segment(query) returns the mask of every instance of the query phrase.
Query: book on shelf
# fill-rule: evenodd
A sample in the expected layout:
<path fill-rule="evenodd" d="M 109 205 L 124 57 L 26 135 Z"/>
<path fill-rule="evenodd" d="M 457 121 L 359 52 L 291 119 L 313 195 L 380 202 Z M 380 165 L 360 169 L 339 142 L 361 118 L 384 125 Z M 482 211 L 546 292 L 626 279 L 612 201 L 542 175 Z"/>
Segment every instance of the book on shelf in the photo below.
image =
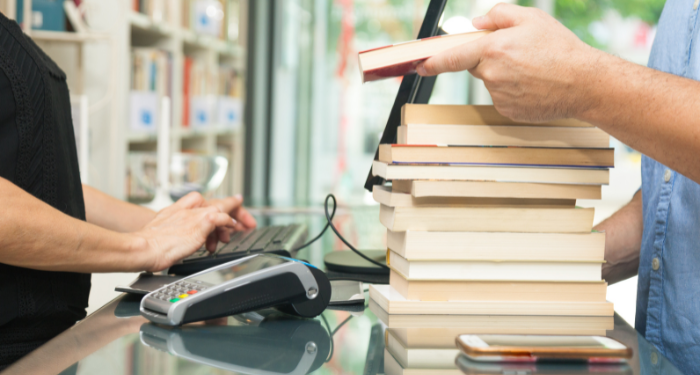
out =
<path fill-rule="evenodd" d="M 379 185 L 374 187 L 372 194 L 375 201 L 390 207 L 519 207 L 523 208 L 527 207 L 532 208 L 575 208 L 575 199 L 529 199 L 493 197 L 425 197 L 417 198 L 409 194 L 393 192 L 392 187 Z"/>
<path fill-rule="evenodd" d="M 550 261 L 546 259 L 521 261 L 520 260 L 408 260 L 388 249 L 387 254 L 387 262 L 393 270 L 408 279 L 454 281 L 478 280 L 489 281 L 542 281 L 595 282 L 601 280 L 602 268 L 603 261 Z"/>
<path fill-rule="evenodd" d="M 561 316 L 553 315 L 549 316 L 521 315 L 456 315 L 438 314 L 434 315 L 414 314 L 390 314 L 380 307 L 374 300 L 370 299 L 368 303 L 369 310 L 383 323 L 389 328 L 397 332 L 404 330 L 434 335 L 452 335 L 452 344 L 457 335 L 451 333 L 494 334 L 540 334 L 563 335 L 605 335 L 605 331 L 614 329 L 614 316 Z M 403 342 L 407 342 L 411 338 L 406 338 Z M 414 341 L 420 340 L 415 337 Z M 401 338 L 401 334 L 396 337 Z"/>
<path fill-rule="evenodd" d="M 173 71 L 172 56 L 168 51 L 153 48 L 131 47 L 131 78 L 129 100 L 129 118 L 130 128 L 136 131 L 155 132 L 160 119 L 160 99 L 165 96 L 172 97 L 172 75 Z"/>
<path fill-rule="evenodd" d="M 437 231 L 505 232 L 573 233 L 590 233 L 592 229 L 594 212 L 594 208 L 535 208 L 499 207 L 495 208 L 485 207 L 390 207 L 380 203 L 380 221 L 387 229 L 398 232 L 412 230 Z"/>
<path fill-rule="evenodd" d="M 470 300 L 430 301 L 408 300 L 389 285 L 369 285 L 369 296 L 378 306 L 389 314 L 461 315 L 511 315 L 562 316 L 614 316 L 613 304 L 609 302 L 602 302 L 518 301 L 476 301 Z"/>
<path fill-rule="evenodd" d="M 400 232 L 387 230 L 387 247 L 406 259 L 419 260 L 501 260 L 515 259 L 534 261 L 544 259 L 562 261 L 574 261 L 578 260 L 593 261 L 600 261 L 604 260 L 605 242 L 605 232 L 569 233 L 535 233 L 513 232 L 456 232 L 434 231 L 404 231 Z"/>
<path fill-rule="evenodd" d="M 387 163 L 424 163 L 428 164 L 437 163 L 493 165 L 559 166 L 564 167 L 588 167 L 609 168 L 614 166 L 614 148 L 572 148 L 505 146 L 467 146 L 445 145 L 415 145 L 379 144 L 379 161 Z"/>
<path fill-rule="evenodd" d="M 463 375 L 463 372 L 455 366 L 452 368 L 403 368 L 385 347 L 384 352 L 384 374 L 387 375 Z"/>
<path fill-rule="evenodd" d="M 607 283 L 600 280 L 600 276 L 592 281 L 583 282 L 561 281 L 530 281 L 516 280 L 512 281 L 502 280 L 474 280 L 472 275 L 462 278 L 471 280 L 451 280 L 409 279 L 392 268 L 390 275 L 390 286 L 408 300 L 432 301 L 467 300 L 492 301 L 553 301 L 604 302 L 606 298 Z M 506 277 L 506 279 L 515 279 L 515 277 Z"/>
<path fill-rule="evenodd" d="M 432 124 L 437 125 L 508 125 L 512 126 L 519 125 L 547 127 L 593 127 L 592 124 L 575 119 L 559 119 L 550 121 L 535 123 L 537 124 L 514 121 L 500 114 L 493 105 L 445 105 L 423 104 L 409 104 L 402 106 L 401 119 L 401 125 L 417 124 L 424 125 Z"/>
<path fill-rule="evenodd" d="M 397 180 L 446 180 L 465 181 L 469 180 L 509 182 L 553 183 L 574 184 L 601 184 L 605 185 L 609 183 L 609 169 L 584 168 L 539 167 L 523 166 L 495 166 L 460 164 L 439 163 L 431 164 L 413 164 L 407 163 L 395 164 L 378 161 L 373 161 L 372 168 L 372 174 L 390 181 Z"/>
<path fill-rule="evenodd" d="M 610 147 L 610 136 L 600 129 L 593 127 L 557 127 L 535 126 L 471 125 L 451 125 L 409 124 L 400 126 L 397 130 L 397 143 L 412 145 L 437 144 L 466 145 L 519 146 L 540 147 L 586 147 L 599 148 Z"/>
<path fill-rule="evenodd" d="M 212 66 L 204 60 L 185 55 L 183 74 L 183 126 L 202 128 L 216 124 L 222 129 L 234 129 L 241 126 L 243 105 L 241 99 L 243 87 L 242 78 L 238 69 L 229 65 Z"/>
<path fill-rule="evenodd" d="M 478 31 L 474 32 L 438 36 L 362 51 L 358 53 L 359 65 L 363 83 L 388 78 L 414 73 L 417 65 L 423 61 L 435 55 L 452 48 L 475 40 L 489 34 L 492 31 Z"/>
<path fill-rule="evenodd" d="M 448 369 L 455 368 L 455 358 L 460 352 L 458 348 L 453 344 L 448 346 L 436 348 L 437 347 L 407 347 L 393 335 L 392 330 L 385 330 L 385 348 L 396 360 L 403 368 L 441 369 Z"/>
<path fill-rule="evenodd" d="M 56 31 L 61 32 L 66 31 L 66 16 L 63 1 L 74 1 L 72 0 L 32 0 L 31 5 L 31 15 L 27 17 L 30 21 L 32 30 Z M 16 10 L 16 20 L 22 27 L 25 19 L 24 10 L 24 0 L 17 0 L 15 8 Z"/>
<path fill-rule="evenodd" d="M 132 11 L 146 15 L 152 21 L 158 23 L 166 23 L 172 26 L 177 25 L 176 13 L 177 11 L 176 6 L 177 2 L 170 0 L 132 0 Z"/>

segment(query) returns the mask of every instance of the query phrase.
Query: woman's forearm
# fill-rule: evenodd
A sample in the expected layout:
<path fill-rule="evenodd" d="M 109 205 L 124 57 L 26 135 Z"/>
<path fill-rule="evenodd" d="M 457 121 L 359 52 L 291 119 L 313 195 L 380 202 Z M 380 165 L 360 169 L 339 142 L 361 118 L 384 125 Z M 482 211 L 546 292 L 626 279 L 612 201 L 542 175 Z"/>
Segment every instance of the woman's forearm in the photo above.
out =
<path fill-rule="evenodd" d="M 147 208 L 119 200 L 87 185 L 83 184 L 83 189 L 86 211 L 86 217 L 88 222 L 107 229 L 119 232 L 133 232 L 141 229 L 156 216 L 155 212 Z"/>
<path fill-rule="evenodd" d="M 66 215 L 29 194 L 5 179 L 0 179 L 0 263 L 42 270 L 89 272 L 134 271 L 144 268 L 143 249 L 144 241 L 136 237 L 111 231 Z"/>
<path fill-rule="evenodd" d="M 630 202 L 610 217 L 595 227 L 596 230 L 605 231 L 606 235 L 605 244 L 605 258 L 606 262 L 603 266 L 602 277 L 610 284 L 624 280 L 637 274 L 638 270 L 643 228 L 642 203 L 642 194 L 639 190 Z"/>
<path fill-rule="evenodd" d="M 204 200 L 199 193 L 190 193 L 174 204 L 162 210 L 142 228 L 132 233 L 119 233 L 68 216 L 39 200 L 5 179 L 0 178 L 0 263 L 41 270 L 83 272 L 103 272 L 160 271 L 193 253 L 204 244 L 208 236 L 216 230 L 229 231 L 234 228 L 235 222 L 228 213 L 221 212 L 221 208 L 214 206 L 203 207 Z M 214 251 L 215 243 L 207 249 Z"/>

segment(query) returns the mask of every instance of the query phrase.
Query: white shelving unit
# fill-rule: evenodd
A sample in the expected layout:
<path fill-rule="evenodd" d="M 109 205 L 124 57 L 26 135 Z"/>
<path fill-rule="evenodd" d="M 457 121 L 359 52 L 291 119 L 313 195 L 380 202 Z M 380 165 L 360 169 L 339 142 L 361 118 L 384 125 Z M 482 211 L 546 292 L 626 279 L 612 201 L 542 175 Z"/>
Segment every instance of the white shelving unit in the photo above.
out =
<path fill-rule="evenodd" d="M 230 151 L 225 155 L 229 161 L 228 174 L 233 182 L 230 191 L 222 192 L 229 195 L 243 191 L 243 157 L 244 135 L 242 130 L 225 129 L 216 124 L 203 128 L 184 127 L 182 117 L 184 60 L 186 56 L 192 56 L 214 69 L 223 64 L 235 67 L 245 77 L 245 51 L 239 44 L 196 33 L 180 27 L 182 0 L 167 0 L 167 4 L 174 7 L 174 23 L 155 22 L 146 15 L 131 10 L 132 1 L 118 0 L 104 0 L 94 3 L 99 7 L 103 1 L 119 11 L 108 15 L 114 26 L 107 32 L 97 33 L 93 32 L 85 33 L 31 30 L 29 19 L 31 15 L 31 0 L 24 0 L 23 11 L 26 22 L 22 22 L 24 32 L 31 37 L 56 61 L 66 60 L 66 54 L 76 54 L 69 60 L 76 65 L 68 69 L 74 74 L 67 79 L 72 96 L 85 95 L 86 80 L 90 79 L 85 64 L 89 64 L 91 56 L 85 57 L 85 44 L 95 42 L 108 42 L 114 50 L 114 55 L 105 66 L 104 76 L 115 74 L 112 90 L 107 106 L 109 114 L 100 121 L 93 120 L 90 112 L 90 123 L 97 127 L 100 135 L 91 140 L 90 149 L 102 151 L 108 156 L 90 160 L 90 184 L 116 197 L 126 199 L 126 176 L 128 151 L 156 151 L 156 133 L 137 132 L 132 130 L 129 121 L 129 100 L 131 73 L 130 53 L 132 47 L 158 48 L 169 52 L 172 57 L 172 128 L 170 134 L 170 151 L 175 152 L 187 150 L 206 155 L 218 154 L 218 146 L 224 146 Z M 11 19 L 16 15 L 17 0 L 0 0 L 0 9 Z M 241 6 L 245 6 L 245 1 L 241 1 Z"/>
<path fill-rule="evenodd" d="M 187 150 L 207 155 L 218 154 L 218 146 L 225 146 L 230 151 L 225 155 L 229 161 L 228 173 L 232 180 L 232 190 L 224 193 L 228 195 L 243 191 L 243 130 L 224 129 L 216 123 L 204 128 L 183 127 L 183 77 L 185 56 L 191 56 L 215 70 L 220 65 L 233 66 L 243 74 L 245 67 L 245 52 L 239 44 L 225 41 L 210 36 L 200 35 L 176 25 L 151 20 L 148 16 L 130 10 L 131 2 L 124 2 L 125 26 L 125 42 L 120 50 L 120 55 L 126 56 L 120 75 L 126 78 L 120 86 L 121 91 L 117 96 L 126 99 L 129 94 L 129 80 L 131 69 L 128 58 L 131 47 L 144 47 L 161 49 L 169 52 L 172 57 L 173 74 L 172 81 L 172 131 L 170 136 L 172 153 Z M 125 136 L 123 142 L 125 151 L 156 151 L 156 134 L 132 130 L 127 122 L 129 116 L 124 116 L 124 123 Z M 171 0 L 170 6 L 175 5 L 174 18 L 180 21 L 182 8 L 180 0 Z"/>

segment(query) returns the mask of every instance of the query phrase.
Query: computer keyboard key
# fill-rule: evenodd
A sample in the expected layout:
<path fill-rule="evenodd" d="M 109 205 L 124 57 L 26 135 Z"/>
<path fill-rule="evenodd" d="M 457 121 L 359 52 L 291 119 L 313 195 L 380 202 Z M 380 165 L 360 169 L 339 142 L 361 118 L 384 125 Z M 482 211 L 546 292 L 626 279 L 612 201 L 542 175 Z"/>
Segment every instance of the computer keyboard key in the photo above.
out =
<path fill-rule="evenodd" d="M 247 250 L 250 252 L 256 252 L 263 251 L 265 248 L 275 237 L 283 228 L 281 227 L 268 227 L 266 232 Z"/>

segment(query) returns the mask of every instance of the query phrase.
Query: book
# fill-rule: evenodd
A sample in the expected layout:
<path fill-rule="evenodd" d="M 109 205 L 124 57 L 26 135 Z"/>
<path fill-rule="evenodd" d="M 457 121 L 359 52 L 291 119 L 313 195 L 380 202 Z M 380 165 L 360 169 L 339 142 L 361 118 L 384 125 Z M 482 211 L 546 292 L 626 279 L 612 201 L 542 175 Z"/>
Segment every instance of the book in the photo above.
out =
<path fill-rule="evenodd" d="M 478 334 L 541 334 L 564 335 L 605 335 L 605 331 L 614 329 L 614 316 L 543 316 L 521 315 L 449 315 L 443 314 L 429 315 L 407 314 L 389 314 L 378 305 L 374 300 L 370 299 L 368 303 L 369 310 L 383 323 L 389 328 L 396 331 L 404 330 L 416 332 L 414 337 L 421 333 L 436 335 L 451 335 L 453 344 L 456 336 L 451 334 L 455 332 Z M 428 338 L 421 338 L 422 342 L 429 342 L 434 340 Z M 407 342 L 411 338 L 407 338 L 403 341 Z M 399 339 L 403 335 L 397 335 Z"/>
<path fill-rule="evenodd" d="M 388 78 L 402 76 L 408 74 L 415 73 L 416 66 L 423 61 L 435 55 L 452 48 L 475 40 L 492 32 L 490 30 L 438 36 L 392 45 L 376 48 L 359 52 L 358 56 L 359 66 L 363 83 Z"/>
<path fill-rule="evenodd" d="M 392 335 L 392 331 L 388 330 L 385 333 L 385 348 L 403 368 L 443 369 L 450 369 L 455 367 L 455 358 L 460 352 L 458 348 L 454 344 L 448 347 L 436 348 L 406 347 L 396 338 Z"/>
<path fill-rule="evenodd" d="M 567 233 L 590 233 L 592 229 L 594 212 L 594 208 L 495 208 L 473 207 L 390 207 L 380 203 L 380 222 L 389 230 L 398 232 L 412 230 L 437 231 L 503 232 Z"/>
<path fill-rule="evenodd" d="M 416 124 L 427 125 L 431 124 L 442 125 L 528 125 L 564 127 L 593 127 L 592 124 L 575 119 L 561 119 L 537 123 L 537 124 L 514 121 L 500 114 L 493 105 L 446 105 L 424 104 L 406 104 L 402 107 L 401 120 L 401 125 Z"/>
<path fill-rule="evenodd" d="M 385 347 L 384 352 L 384 374 L 387 375 L 463 375 L 462 371 L 456 367 L 447 369 L 434 369 L 412 368 L 403 368 Z"/>
<path fill-rule="evenodd" d="M 559 281 L 549 282 L 537 281 L 465 280 L 434 280 L 408 279 L 402 274 L 392 269 L 390 273 L 390 285 L 405 298 L 410 300 L 433 301 L 444 301 L 464 299 L 469 300 L 492 301 L 591 301 L 604 302 L 606 298 L 607 285 L 604 281 L 578 282 L 565 282 Z"/>
<path fill-rule="evenodd" d="M 378 185 L 373 187 L 373 199 L 377 202 L 392 207 L 499 207 L 560 208 L 575 208 L 575 199 L 533 199 L 478 197 L 426 197 L 416 198 L 409 194 L 393 192 L 391 187 Z"/>
<path fill-rule="evenodd" d="M 548 316 L 614 316 L 613 304 L 609 302 L 569 302 L 547 301 L 469 301 L 463 300 L 441 301 L 428 301 L 408 300 L 388 285 L 369 285 L 369 296 L 378 306 L 389 314 L 401 314 L 450 315 L 525 315 Z"/>
<path fill-rule="evenodd" d="M 508 198 L 562 200 L 591 199 L 601 199 L 602 195 L 601 185 L 557 184 L 480 181 L 411 180 L 402 180 L 392 184 L 392 191 L 409 194 L 416 198 L 424 198 L 431 197 L 435 199 L 442 198 Z"/>
<path fill-rule="evenodd" d="M 593 127 L 558 127 L 536 126 L 464 125 L 434 125 L 410 124 L 397 127 L 397 144 L 419 145 L 430 144 L 473 145 L 548 147 L 583 147 L 604 148 L 610 146 L 610 136 L 600 129 Z"/>
<path fill-rule="evenodd" d="M 408 260 L 388 249 L 387 254 L 387 263 L 392 269 L 408 279 L 433 280 L 479 280 L 502 281 L 558 281 L 581 282 L 593 282 L 601 280 L 602 268 L 603 261 L 574 261 L 560 262 L 543 260 L 539 261 L 487 260 L 460 261 L 448 260 Z"/>
<path fill-rule="evenodd" d="M 372 174 L 388 180 L 455 180 L 459 181 L 472 180 L 510 182 L 553 183 L 572 184 L 600 184 L 607 185 L 609 181 L 609 169 L 545 167 L 509 166 L 496 166 L 438 163 L 432 165 L 403 163 L 399 164 L 394 164 L 377 161 L 373 161 Z"/>
<path fill-rule="evenodd" d="M 610 168 L 614 166 L 614 148 L 575 148 L 488 146 L 463 146 L 379 144 L 379 161 L 390 163 L 437 163 L 499 165 L 556 166 L 573 167 L 591 167 Z"/>
<path fill-rule="evenodd" d="M 412 231 L 398 232 L 387 230 L 387 247 L 406 259 L 417 260 L 503 260 L 512 259 L 533 261 L 545 259 L 557 261 L 600 261 L 604 260 L 605 244 L 605 232 L 571 233 L 466 232 L 422 231 Z"/>

